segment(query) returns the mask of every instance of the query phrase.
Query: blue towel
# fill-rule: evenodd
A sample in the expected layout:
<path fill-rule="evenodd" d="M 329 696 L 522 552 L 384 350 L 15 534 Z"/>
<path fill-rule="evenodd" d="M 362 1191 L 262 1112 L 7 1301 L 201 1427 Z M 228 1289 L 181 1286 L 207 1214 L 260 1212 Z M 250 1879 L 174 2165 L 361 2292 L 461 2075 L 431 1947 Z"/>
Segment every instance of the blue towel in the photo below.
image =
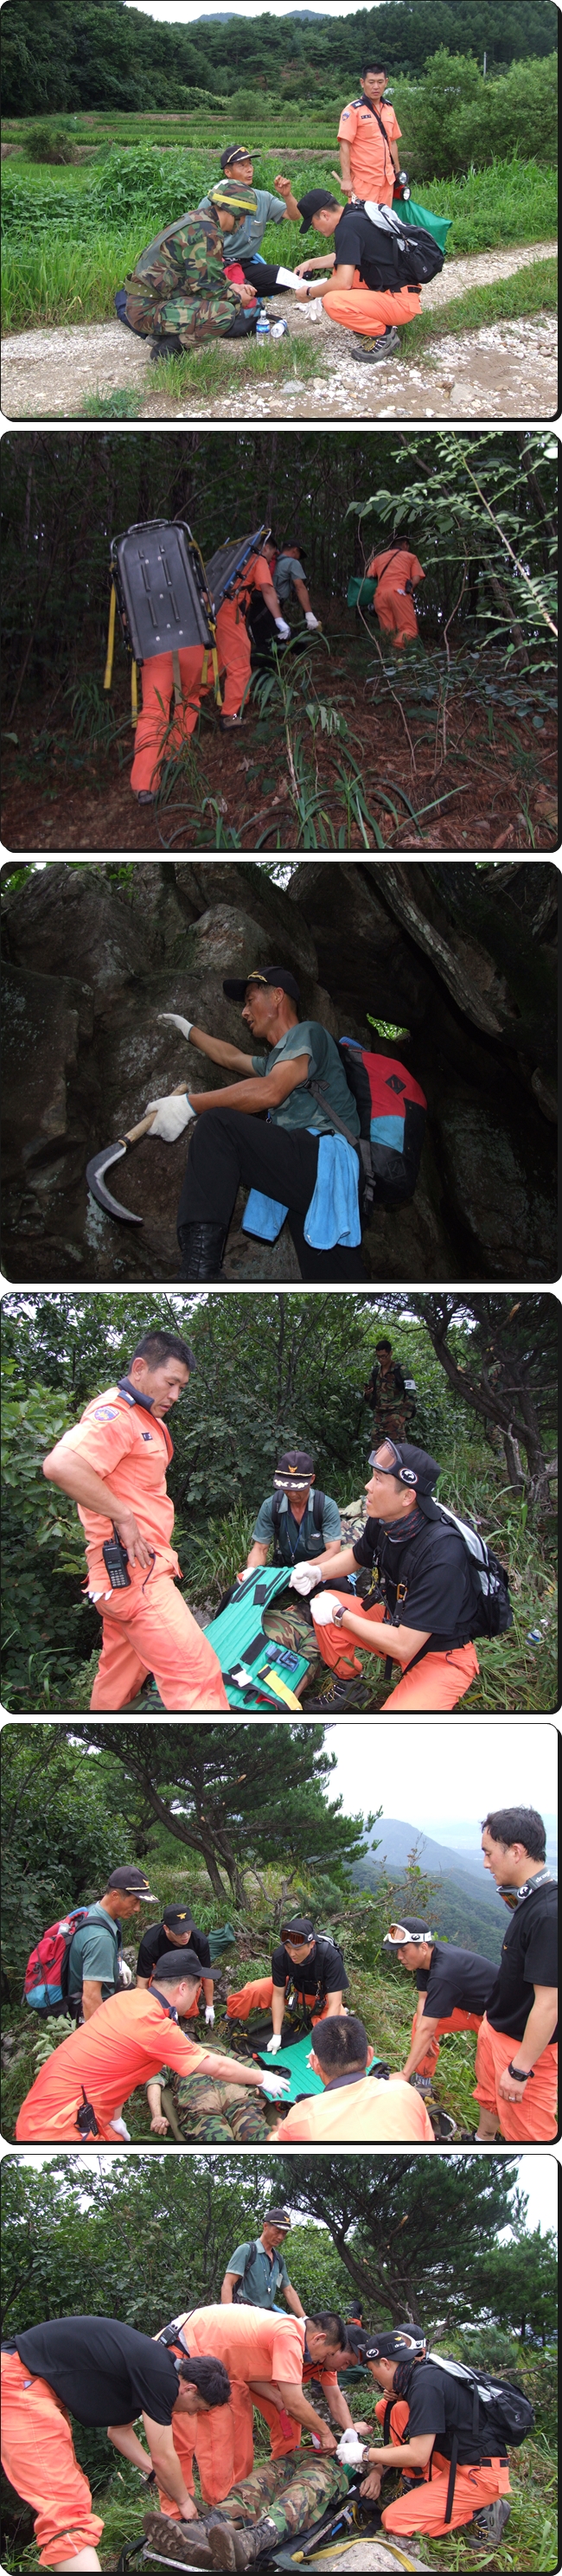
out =
<path fill-rule="evenodd" d="M 361 1241 L 358 1195 L 359 1163 L 355 1149 L 340 1134 L 322 1134 L 319 1138 L 319 1147 L 316 1186 L 304 1222 L 305 1239 L 316 1250 L 330 1250 L 340 1243 L 345 1248 L 357 1247 Z M 288 1212 L 287 1206 L 254 1189 L 249 1194 L 241 1228 L 271 1243 L 277 1239 Z"/>

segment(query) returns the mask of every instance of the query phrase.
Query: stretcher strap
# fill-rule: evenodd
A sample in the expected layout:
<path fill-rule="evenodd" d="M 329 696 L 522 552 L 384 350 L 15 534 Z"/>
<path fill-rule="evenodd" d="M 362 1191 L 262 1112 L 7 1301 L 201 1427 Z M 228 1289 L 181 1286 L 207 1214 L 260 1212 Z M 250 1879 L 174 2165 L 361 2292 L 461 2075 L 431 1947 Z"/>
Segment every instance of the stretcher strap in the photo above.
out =
<path fill-rule="evenodd" d="M 138 699 L 137 666 L 136 659 L 133 658 L 131 666 L 131 721 L 132 731 L 136 730 L 138 719 Z"/>
<path fill-rule="evenodd" d="M 182 702 L 182 689 L 178 650 L 174 648 L 172 654 L 173 679 L 174 691 L 174 703 L 177 708 Z"/>
<path fill-rule="evenodd" d="M 112 580 L 110 596 L 108 630 L 107 651 L 103 686 L 105 690 L 109 690 L 111 686 L 113 665 L 115 629 L 116 601 L 115 587 Z"/>
<path fill-rule="evenodd" d="M 217 650 L 215 644 L 205 649 L 201 679 L 201 685 L 203 690 L 207 687 L 209 659 L 212 663 L 215 699 L 219 710 L 222 706 L 222 700 L 220 688 Z"/>

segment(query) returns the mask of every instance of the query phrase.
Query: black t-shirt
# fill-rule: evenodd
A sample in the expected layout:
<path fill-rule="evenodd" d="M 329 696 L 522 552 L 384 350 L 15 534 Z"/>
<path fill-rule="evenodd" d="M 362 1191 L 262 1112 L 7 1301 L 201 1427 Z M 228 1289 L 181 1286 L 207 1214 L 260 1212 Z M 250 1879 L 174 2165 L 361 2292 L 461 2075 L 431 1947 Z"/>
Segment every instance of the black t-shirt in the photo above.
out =
<path fill-rule="evenodd" d="M 373 223 L 362 207 L 349 205 L 344 211 L 335 229 L 334 242 L 337 266 L 350 266 L 359 271 L 361 283 L 374 290 L 395 291 L 402 283 L 398 267 L 398 255 L 391 233 Z M 420 290 L 413 285 L 413 294 Z"/>
<path fill-rule="evenodd" d="M 327 1939 L 322 1939 L 316 1942 L 306 1961 L 296 1966 L 282 1943 L 275 1950 L 272 1957 L 272 1976 L 274 1986 L 284 1988 L 288 1980 L 293 1983 L 299 1993 L 310 1995 L 319 1990 L 322 1996 L 347 1989 L 349 1982 L 346 1973 L 343 1958 L 339 1948 Z"/>
<path fill-rule="evenodd" d="M 446 2019 L 456 2008 L 473 2014 L 484 2013 L 498 1973 L 496 1964 L 477 1954 L 457 1948 L 454 1944 L 443 1946 L 435 1943 L 430 1968 L 420 1967 L 415 1973 L 415 1982 L 419 1992 L 425 1993 L 426 2000 L 424 2010 L 430 2018 Z"/>
<path fill-rule="evenodd" d="M 465 1544 L 456 1531 L 439 1522 L 427 1522 L 415 1513 L 415 1529 L 400 1528 L 400 1535 L 390 1537 L 381 1519 L 369 1518 L 353 1549 L 355 1562 L 370 1569 L 377 1565 L 391 1619 L 398 1610 L 397 1625 L 428 1632 L 428 1645 L 419 1651 L 419 1656 L 430 1651 L 447 1651 L 471 1641 L 474 1625 L 474 1600 L 469 1562 Z M 397 1587 L 406 1589 L 397 1603 Z"/>
<path fill-rule="evenodd" d="M 147 1928 L 142 1937 L 137 1958 L 137 1977 L 150 1978 L 154 1967 L 160 1958 L 174 1948 L 174 1939 L 168 1938 L 164 1925 L 160 1922 Z M 211 1960 L 208 1936 L 190 1925 L 189 1930 L 190 1947 L 195 1950 L 203 1969 L 211 1967 Z"/>
<path fill-rule="evenodd" d="M 472 2389 L 449 2375 L 432 2362 L 419 2362 L 414 2365 L 408 2396 L 409 2415 L 404 2437 L 406 2441 L 424 2434 L 434 2433 L 436 2450 L 447 2459 L 451 2459 L 453 2434 L 458 2434 L 458 2457 L 461 2464 L 492 2456 L 506 2457 L 505 2435 L 490 2422 L 475 2440 L 472 2430 L 473 2412 L 473 2398 Z"/>
<path fill-rule="evenodd" d="M 87 2426 L 132 2422 L 144 2411 L 160 2425 L 170 2425 L 178 2391 L 178 2375 L 166 2349 L 133 2327 L 104 2316 L 71 2315 L 43 2323 L 14 2338 L 18 2355 L 32 2374 L 44 2378 L 78 2421 Z"/>
<path fill-rule="evenodd" d="M 492 2027 L 517 2039 L 522 2040 L 533 2003 L 533 1986 L 557 1987 L 557 1885 L 549 1881 L 522 1900 L 510 1918 L 502 1949 L 500 1965 L 486 2008 L 487 2018 Z"/>

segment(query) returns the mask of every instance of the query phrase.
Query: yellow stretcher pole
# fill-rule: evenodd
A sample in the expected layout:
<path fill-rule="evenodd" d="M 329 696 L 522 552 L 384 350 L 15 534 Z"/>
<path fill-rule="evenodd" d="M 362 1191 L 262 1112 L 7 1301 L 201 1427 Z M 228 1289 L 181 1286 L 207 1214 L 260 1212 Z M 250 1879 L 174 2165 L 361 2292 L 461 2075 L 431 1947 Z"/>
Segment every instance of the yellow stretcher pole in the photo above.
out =
<path fill-rule="evenodd" d="M 136 730 L 138 719 L 138 686 L 137 663 L 133 656 L 131 667 L 131 725 L 134 732 Z"/>
<path fill-rule="evenodd" d="M 115 629 L 116 603 L 116 595 L 113 581 L 111 585 L 109 612 L 106 664 L 103 685 L 105 691 L 111 688 L 113 664 Z"/>

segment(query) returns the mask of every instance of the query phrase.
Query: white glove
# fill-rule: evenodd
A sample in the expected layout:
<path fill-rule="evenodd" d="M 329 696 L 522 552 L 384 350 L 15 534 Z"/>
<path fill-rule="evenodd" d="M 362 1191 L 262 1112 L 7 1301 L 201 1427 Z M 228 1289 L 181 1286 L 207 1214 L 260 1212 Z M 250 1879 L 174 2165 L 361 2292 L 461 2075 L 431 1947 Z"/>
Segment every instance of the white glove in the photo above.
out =
<path fill-rule="evenodd" d="M 275 622 L 278 633 L 283 640 L 288 640 L 291 631 L 290 626 L 284 618 L 280 617 L 276 617 Z"/>
<path fill-rule="evenodd" d="M 209 2026 L 214 2026 L 215 2019 L 214 2006 L 207 2004 L 205 2007 L 205 2023 Z"/>
<path fill-rule="evenodd" d="M 316 617 L 313 612 L 309 610 L 305 614 L 306 623 L 309 631 L 319 630 L 320 622 Z"/>
<path fill-rule="evenodd" d="M 311 1602 L 311 1613 L 315 1625 L 327 1625 L 333 1622 L 335 1613 L 340 1611 L 341 1605 L 337 1596 L 330 1592 L 324 1592 L 317 1602 Z"/>
<path fill-rule="evenodd" d="M 356 2436 L 353 2428 L 347 2428 L 337 2446 L 336 2455 L 341 2464 L 348 2467 L 361 2465 L 366 2454 L 366 2447 Z"/>
<path fill-rule="evenodd" d="M 295 1566 L 291 1574 L 288 1588 L 293 1588 L 303 1596 L 307 1596 L 323 1579 L 322 1573 L 309 1564 L 303 1564 L 299 1566 Z"/>
<path fill-rule="evenodd" d="M 262 2088 L 267 2097 L 272 2099 L 283 2098 L 290 2091 L 289 2078 L 272 2072 L 271 2074 L 264 2073 L 262 2080 Z"/>
<path fill-rule="evenodd" d="M 275 2054 L 281 2049 L 282 2043 L 282 2034 L 273 2034 L 270 2040 L 267 2044 L 267 2053 Z"/>
<path fill-rule="evenodd" d="M 168 1022 L 174 1025 L 184 1036 L 186 1040 L 189 1040 L 194 1023 L 176 1013 L 162 1013 L 157 1015 L 160 1022 Z"/>
<path fill-rule="evenodd" d="M 130 2143 L 130 2134 L 121 2115 L 115 2115 L 110 2124 L 113 2134 L 117 2136 L 125 2142 Z"/>
<path fill-rule="evenodd" d="M 121 1985 L 128 1987 L 132 1985 L 133 1981 L 133 1973 L 127 1962 L 122 1958 L 119 1964 L 119 1976 Z"/>
<path fill-rule="evenodd" d="M 186 1094 L 164 1096 L 147 1104 L 147 1109 L 157 1113 L 150 1131 L 151 1136 L 170 1143 L 176 1141 L 185 1127 L 195 1115 Z"/>

